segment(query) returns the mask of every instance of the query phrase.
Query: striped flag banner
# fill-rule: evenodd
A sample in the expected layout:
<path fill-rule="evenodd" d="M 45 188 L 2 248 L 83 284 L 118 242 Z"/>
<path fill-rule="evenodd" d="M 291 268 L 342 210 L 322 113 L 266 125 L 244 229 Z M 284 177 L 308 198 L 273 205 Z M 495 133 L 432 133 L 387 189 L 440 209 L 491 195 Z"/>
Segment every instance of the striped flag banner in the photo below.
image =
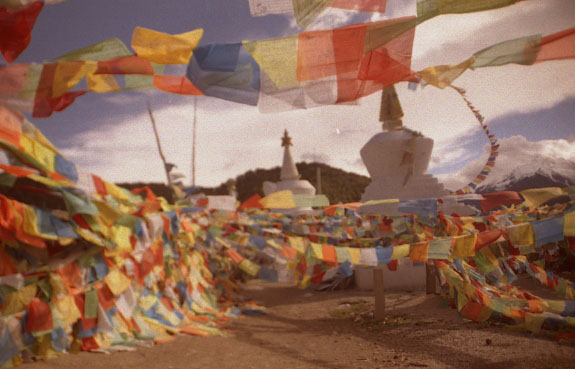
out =
<path fill-rule="evenodd" d="M 474 179 L 465 186 L 455 192 L 455 194 L 473 193 L 481 183 L 487 178 L 495 164 L 496 159 L 498 155 L 498 150 L 499 146 L 495 137 L 495 135 L 490 133 L 487 125 L 484 124 L 484 118 L 468 99 L 464 89 L 452 85 L 448 85 L 459 93 L 467 104 L 467 105 L 474 114 L 490 142 L 491 148 L 490 154 L 484 167 L 477 175 Z"/>

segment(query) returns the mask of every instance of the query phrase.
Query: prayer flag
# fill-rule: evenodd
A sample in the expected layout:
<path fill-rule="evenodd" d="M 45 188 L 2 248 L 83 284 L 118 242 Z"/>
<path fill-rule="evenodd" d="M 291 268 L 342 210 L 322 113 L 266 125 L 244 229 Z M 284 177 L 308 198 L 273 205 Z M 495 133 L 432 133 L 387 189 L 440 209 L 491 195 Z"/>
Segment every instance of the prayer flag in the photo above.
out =
<path fill-rule="evenodd" d="M 30 42 L 31 38 L 31 32 L 35 24 L 37 18 L 43 7 L 44 3 L 40 1 L 35 1 L 20 8 L 16 8 L 12 9 L 4 7 L 0 7 L 0 51 L 8 63 L 14 61 L 26 48 Z"/>
<path fill-rule="evenodd" d="M 140 27 L 136 27 L 133 32 L 131 44 L 138 56 L 150 61 L 161 64 L 184 64 L 188 63 L 195 47 L 196 47 L 203 34 L 203 29 L 198 29 L 180 34 L 172 35 Z"/>

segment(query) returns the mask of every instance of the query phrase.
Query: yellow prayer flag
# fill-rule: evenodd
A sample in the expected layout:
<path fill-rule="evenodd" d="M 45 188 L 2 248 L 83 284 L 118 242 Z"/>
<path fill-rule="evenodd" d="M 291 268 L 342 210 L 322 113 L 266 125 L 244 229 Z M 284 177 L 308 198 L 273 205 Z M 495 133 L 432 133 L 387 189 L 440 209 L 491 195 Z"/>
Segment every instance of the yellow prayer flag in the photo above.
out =
<path fill-rule="evenodd" d="M 60 97 L 76 85 L 89 73 L 93 72 L 97 66 L 93 63 L 87 63 L 83 61 L 67 61 L 57 63 L 52 90 L 52 97 Z"/>
<path fill-rule="evenodd" d="M 292 192 L 288 190 L 280 191 L 271 194 L 259 200 L 263 207 L 268 208 L 295 208 L 295 203 L 293 199 Z"/>
<path fill-rule="evenodd" d="M 475 234 L 471 234 L 467 235 L 454 237 L 453 251 L 451 257 L 454 258 L 464 258 L 469 257 L 475 255 L 475 246 L 477 235 Z"/>
<path fill-rule="evenodd" d="M 180 34 L 172 35 L 140 27 L 136 27 L 133 32 L 131 44 L 138 56 L 153 62 L 163 64 L 187 64 L 189 61 L 194 49 L 199 42 L 203 34 L 203 29 L 198 29 L 188 32 Z"/>
<path fill-rule="evenodd" d="M 113 75 L 97 74 L 87 74 L 86 78 L 88 89 L 93 92 L 100 93 L 104 93 L 120 91 L 121 89 Z"/>
<path fill-rule="evenodd" d="M 347 248 L 350 258 L 350 262 L 354 265 L 359 265 L 360 263 L 361 253 L 361 249 L 357 248 L 353 248 L 349 247 L 351 248 Z"/>
<path fill-rule="evenodd" d="M 310 245 L 312 249 L 314 255 L 317 259 L 322 260 L 323 258 L 323 247 L 321 244 L 317 244 L 312 242 Z"/>
<path fill-rule="evenodd" d="M 110 290 L 115 296 L 119 295 L 125 291 L 131 284 L 131 280 L 125 275 L 116 268 L 113 268 L 109 273 L 104 279 Z"/>
<path fill-rule="evenodd" d="M 527 204 L 531 209 L 535 208 L 552 199 L 560 196 L 567 195 L 567 193 L 565 189 L 557 187 L 549 187 L 545 188 L 537 188 L 520 191 L 520 194 L 524 197 Z"/>
<path fill-rule="evenodd" d="M 61 276 L 57 273 L 50 273 L 49 276 L 49 282 L 50 286 L 52 289 L 52 295 L 53 297 L 57 297 L 59 296 L 67 293 L 67 289 L 66 288 L 63 280 Z"/>
<path fill-rule="evenodd" d="M 49 187 L 69 186 L 70 184 L 69 182 L 63 181 L 53 180 L 53 179 L 41 176 L 42 175 L 31 174 L 26 177 L 30 179 L 43 184 Z"/>
<path fill-rule="evenodd" d="M 534 314 L 526 312 L 525 315 L 525 328 L 531 332 L 535 333 L 539 333 L 540 331 L 546 316 L 541 314 Z"/>
<path fill-rule="evenodd" d="M 299 237 L 288 237 L 288 241 L 289 241 L 291 247 L 293 248 L 299 253 L 303 254 L 305 251 L 305 246 L 303 238 Z"/>
<path fill-rule="evenodd" d="M 524 223 L 518 225 L 507 227 L 507 231 L 510 241 L 512 245 L 531 245 L 535 243 L 535 236 L 533 228 L 530 223 Z"/>
<path fill-rule="evenodd" d="M 35 297 L 37 290 L 36 284 L 30 284 L 22 289 L 9 294 L 3 297 L 4 303 L 3 302 L 2 315 L 5 316 L 12 315 L 21 311 L 29 304 L 31 300 Z"/>
<path fill-rule="evenodd" d="M 567 237 L 575 237 L 575 212 L 569 212 L 571 213 L 566 213 L 564 216 L 564 235 Z"/>
<path fill-rule="evenodd" d="M 393 246 L 391 260 L 395 260 L 403 258 L 408 257 L 410 252 L 410 245 L 408 244 L 401 244 L 403 245 Z"/>
<path fill-rule="evenodd" d="M 475 60 L 473 56 L 467 60 L 457 65 L 443 65 L 430 67 L 418 72 L 419 76 L 424 79 L 427 83 L 439 88 L 444 88 L 448 86 L 473 64 L 474 60 Z"/>
<path fill-rule="evenodd" d="M 101 181 L 104 182 L 105 188 L 107 193 L 117 199 L 124 200 L 130 200 L 130 199 L 129 195 L 125 192 L 128 191 L 112 183 L 105 181 Z"/>
<path fill-rule="evenodd" d="M 112 232 L 112 240 L 116 245 L 116 251 L 123 252 L 132 252 L 132 245 L 130 241 L 131 232 L 130 228 L 123 226 L 115 226 L 111 228 Z"/>
<path fill-rule="evenodd" d="M 254 263 L 247 259 L 245 259 L 240 262 L 239 267 L 242 270 L 253 277 L 257 276 L 259 272 L 260 268 L 260 266 Z"/>
<path fill-rule="evenodd" d="M 20 142 L 21 150 L 25 153 L 31 155 L 29 156 L 34 156 L 34 149 L 33 140 L 26 135 L 21 133 L 20 138 Z"/>
<path fill-rule="evenodd" d="M 97 208 L 100 216 L 106 225 L 113 225 L 115 222 L 117 220 L 123 216 L 123 214 L 120 210 L 115 208 L 111 206 L 105 202 L 97 200 L 92 201 Z"/>
<path fill-rule="evenodd" d="M 63 297 L 54 301 L 54 305 L 61 314 L 64 326 L 70 326 L 74 324 L 78 319 L 82 318 L 81 312 L 79 310 L 76 304 L 72 295 L 67 295 Z"/>
<path fill-rule="evenodd" d="M 51 172 L 56 172 L 55 163 L 55 152 L 50 149 L 39 142 L 35 140 L 32 140 L 33 147 L 34 151 L 34 156 L 42 165 L 43 163 L 44 168 Z"/>
<path fill-rule="evenodd" d="M 288 37 L 261 41 L 245 42 L 243 44 L 246 49 L 256 61 L 260 67 L 262 72 L 273 84 L 278 90 L 298 87 L 300 84 L 297 78 L 297 51 L 298 35 Z"/>

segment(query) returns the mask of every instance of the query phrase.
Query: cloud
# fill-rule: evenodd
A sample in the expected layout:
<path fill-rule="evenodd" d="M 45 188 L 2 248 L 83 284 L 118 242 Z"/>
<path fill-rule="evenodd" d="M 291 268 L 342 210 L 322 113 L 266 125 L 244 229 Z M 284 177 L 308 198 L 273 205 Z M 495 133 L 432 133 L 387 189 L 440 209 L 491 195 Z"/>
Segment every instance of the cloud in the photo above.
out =
<path fill-rule="evenodd" d="M 385 13 L 373 12 L 360 12 L 353 10 L 348 10 L 328 7 L 318 17 L 305 31 L 316 30 L 325 30 L 352 24 L 372 22 L 416 15 L 416 5 L 415 1 L 396 0 L 388 0 L 386 7 Z M 296 32 L 301 31 L 294 17 L 290 21 L 290 27 L 291 31 Z"/>
<path fill-rule="evenodd" d="M 512 173 L 517 177 L 523 174 L 532 173 L 539 169 L 544 170 L 554 170 L 567 176 L 575 178 L 575 143 L 564 139 L 554 140 L 529 141 L 523 136 L 518 135 L 499 140 L 499 154 L 494 168 L 483 184 L 485 185 L 500 182 Z M 482 155 L 477 159 L 473 161 L 456 173 L 439 175 L 439 179 L 451 190 L 455 190 L 469 183 L 482 169 L 489 155 L 490 145 L 485 145 Z"/>
<path fill-rule="evenodd" d="M 310 152 L 306 152 L 301 155 L 300 158 L 301 161 L 305 161 L 323 163 L 329 163 L 330 159 L 328 155 L 324 153 Z"/>

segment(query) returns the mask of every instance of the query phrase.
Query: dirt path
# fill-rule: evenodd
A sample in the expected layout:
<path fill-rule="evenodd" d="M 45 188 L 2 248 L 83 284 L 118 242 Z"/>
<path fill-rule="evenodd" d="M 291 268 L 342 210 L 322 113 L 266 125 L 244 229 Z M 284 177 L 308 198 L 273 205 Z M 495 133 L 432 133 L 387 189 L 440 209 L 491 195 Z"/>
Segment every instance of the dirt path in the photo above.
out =
<path fill-rule="evenodd" d="M 368 316 L 374 300 L 371 293 L 351 290 L 331 292 L 302 291 L 286 285 L 252 281 L 246 285 L 246 295 L 268 307 L 263 315 L 243 316 L 229 325 L 234 336 L 205 338 L 192 336 L 179 336 L 172 342 L 149 347 L 141 347 L 132 352 L 115 353 L 111 355 L 88 353 L 69 355 L 51 361 L 25 364 L 22 368 L 30 369 L 53 368 L 97 368 L 108 369 L 131 368 L 147 369 L 158 368 L 279 368 L 490 368 L 494 369 L 529 368 L 575 368 L 575 345 L 562 344 L 547 338 L 500 327 L 481 328 L 480 325 L 465 321 L 438 296 L 421 293 L 405 293 L 387 294 L 386 300 L 389 317 L 384 323 L 376 323 Z"/>

